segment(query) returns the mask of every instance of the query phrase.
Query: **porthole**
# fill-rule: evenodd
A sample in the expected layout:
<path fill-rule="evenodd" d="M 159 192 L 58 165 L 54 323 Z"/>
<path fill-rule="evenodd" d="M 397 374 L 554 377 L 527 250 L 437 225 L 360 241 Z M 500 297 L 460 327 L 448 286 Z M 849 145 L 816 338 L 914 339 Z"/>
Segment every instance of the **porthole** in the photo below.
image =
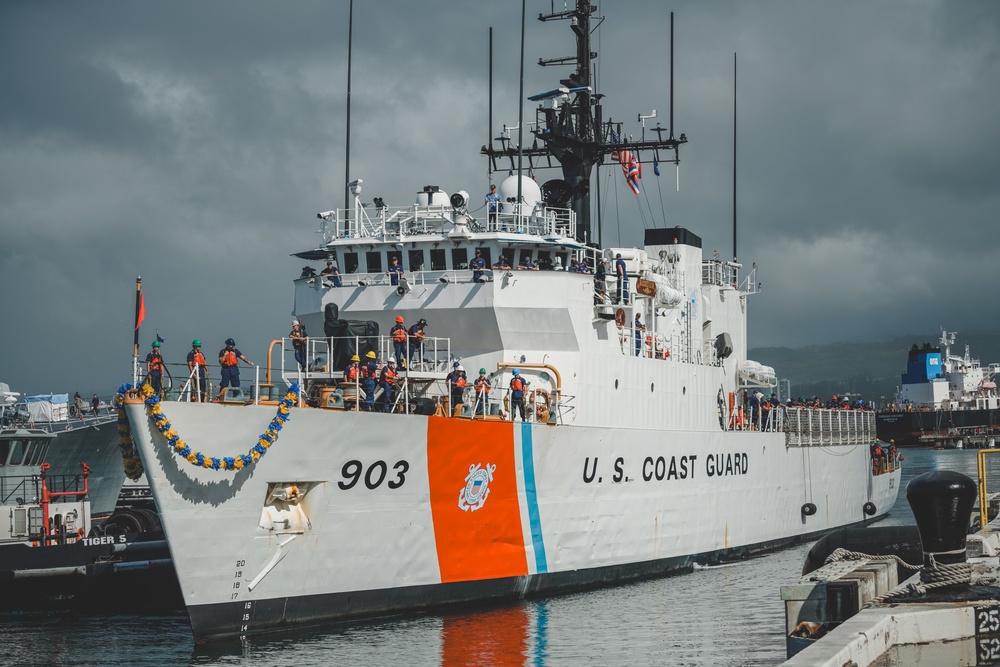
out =
<path fill-rule="evenodd" d="M 654 383 L 651 383 L 650 388 L 651 393 L 655 392 L 654 391 Z"/>
<path fill-rule="evenodd" d="M 682 387 L 682 395 L 686 395 L 686 386 L 684 387 Z"/>
<path fill-rule="evenodd" d="M 619 382 L 617 378 L 615 381 L 615 389 L 617 390 L 619 386 Z"/>

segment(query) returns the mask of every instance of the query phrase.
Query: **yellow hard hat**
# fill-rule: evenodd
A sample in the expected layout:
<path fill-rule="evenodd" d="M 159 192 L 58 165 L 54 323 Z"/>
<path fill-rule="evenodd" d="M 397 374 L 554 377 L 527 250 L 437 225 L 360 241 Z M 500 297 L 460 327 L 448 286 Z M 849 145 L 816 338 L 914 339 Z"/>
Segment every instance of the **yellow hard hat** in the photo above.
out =
<path fill-rule="evenodd" d="M 376 357 L 376 353 L 375 355 L 374 351 L 370 351 L 366 353 L 366 357 L 371 359 L 375 359 Z"/>
<path fill-rule="evenodd" d="M 351 361 L 360 361 L 360 360 L 359 356 L 355 354 L 351 357 Z"/>

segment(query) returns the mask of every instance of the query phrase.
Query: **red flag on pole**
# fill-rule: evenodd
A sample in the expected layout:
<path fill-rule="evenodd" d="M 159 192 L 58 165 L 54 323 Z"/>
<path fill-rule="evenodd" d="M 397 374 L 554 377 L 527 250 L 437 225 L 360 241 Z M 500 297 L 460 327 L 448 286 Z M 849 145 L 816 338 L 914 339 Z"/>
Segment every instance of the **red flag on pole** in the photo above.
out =
<path fill-rule="evenodd" d="M 135 328 L 137 331 L 145 317 L 144 296 L 140 291 L 139 298 L 139 304 L 137 312 L 137 316 Z"/>

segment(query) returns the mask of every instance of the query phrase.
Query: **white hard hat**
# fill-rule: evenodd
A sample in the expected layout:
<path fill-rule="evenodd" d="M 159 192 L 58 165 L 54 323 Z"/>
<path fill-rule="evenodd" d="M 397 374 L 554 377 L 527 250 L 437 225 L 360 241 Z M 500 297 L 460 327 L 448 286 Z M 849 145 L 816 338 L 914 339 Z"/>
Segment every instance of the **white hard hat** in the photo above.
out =
<path fill-rule="evenodd" d="M 396 360 L 394 356 L 390 356 L 388 359 L 388 363 L 396 363 Z"/>
<path fill-rule="evenodd" d="M 460 371 L 464 371 L 464 369 L 462 365 L 460 364 L 457 365 L 457 370 Z"/>
<path fill-rule="evenodd" d="M 293 320 L 292 325 L 293 326 L 300 325 L 300 322 L 297 320 Z"/>

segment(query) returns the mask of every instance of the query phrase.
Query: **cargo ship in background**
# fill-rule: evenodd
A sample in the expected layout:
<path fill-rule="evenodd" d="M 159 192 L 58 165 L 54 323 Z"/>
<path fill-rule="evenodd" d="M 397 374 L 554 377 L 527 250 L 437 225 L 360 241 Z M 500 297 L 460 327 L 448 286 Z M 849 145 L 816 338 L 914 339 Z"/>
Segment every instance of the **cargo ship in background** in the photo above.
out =
<path fill-rule="evenodd" d="M 878 436 L 885 441 L 894 440 L 898 446 L 922 446 L 979 447 L 988 446 L 1000 436 L 1000 398 L 997 391 L 996 378 L 1000 370 L 1000 364 L 992 363 L 985 366 L 971 356 L 967 344 L 963 356 L 952 355 L 951 350 L 957 333 L 942 330 L 937 347 L 925 342 L 921 347 L 914 343 L 908 354 L 907 365 L 894 404 L 876 414 Z"/>
<path fill-rule="evenodd" d="M 293 316 L 319 335 L 308 339 L 307 363 L 287 363 L 294 342 L 276 340 L 268 351 L 267 380 L 247 393 L 231 387 L 213 403 L 165 402 L 147 387 L 122 389 L 131 433 L 154 496 L 197 642 L 272 633 L 305 626 L 351 622 L 605 586 L 690 570 L 694 564 L 736 560 L 884 517 L 895 502 L 900 480 L 899 462 L 876 457 L 874 412 L 785 408 L 751 412 L 751 394 L 777 386 L 774 370 L 747 358 L 747 307 L 759 290 L 755 270 L 703 253 L 701 238 L 685 226 L 648 228 L 642 248 L 600 247 L 590 223 L 591 171 L 608 157 L 636 191 L 640 155 L 675 163 L 686 137 L 664 127 L 654 139 L 624 145 L 622 123 L 605 120 L 590 68 L 593 5 L 582 0 L 541 20 L 568 19 L 576 39 L 575 70 L 553 90 L 528 98 L 538 103 L 531 149 L 509 136 L 482 151 L 502 174 L 496 208 L 476 214 L 463 187 L 486 190 L 484 183 L 458 184 L 452 195 L 436 184 L 420 188 L 413 206 L 390 207 L 380 198 L 364 203 L 361 178 L 350 183 L 354 206 L 322 213 L 321 244 L 294 254 L 308 261 L 330 261 L 341 269 L 336 284 L 307 271 L 295 281 Z M 396 378 L 384 391 L 344 377 L 352 358 L 398 361 Z M 562 177 L 540 185 L 520 170 L 518 155 L 562 166 Z M 416 329 L 405 335 L 391 333 L 399 320 Z M 591 272 L 606 265 L 608 278 Z"/>

